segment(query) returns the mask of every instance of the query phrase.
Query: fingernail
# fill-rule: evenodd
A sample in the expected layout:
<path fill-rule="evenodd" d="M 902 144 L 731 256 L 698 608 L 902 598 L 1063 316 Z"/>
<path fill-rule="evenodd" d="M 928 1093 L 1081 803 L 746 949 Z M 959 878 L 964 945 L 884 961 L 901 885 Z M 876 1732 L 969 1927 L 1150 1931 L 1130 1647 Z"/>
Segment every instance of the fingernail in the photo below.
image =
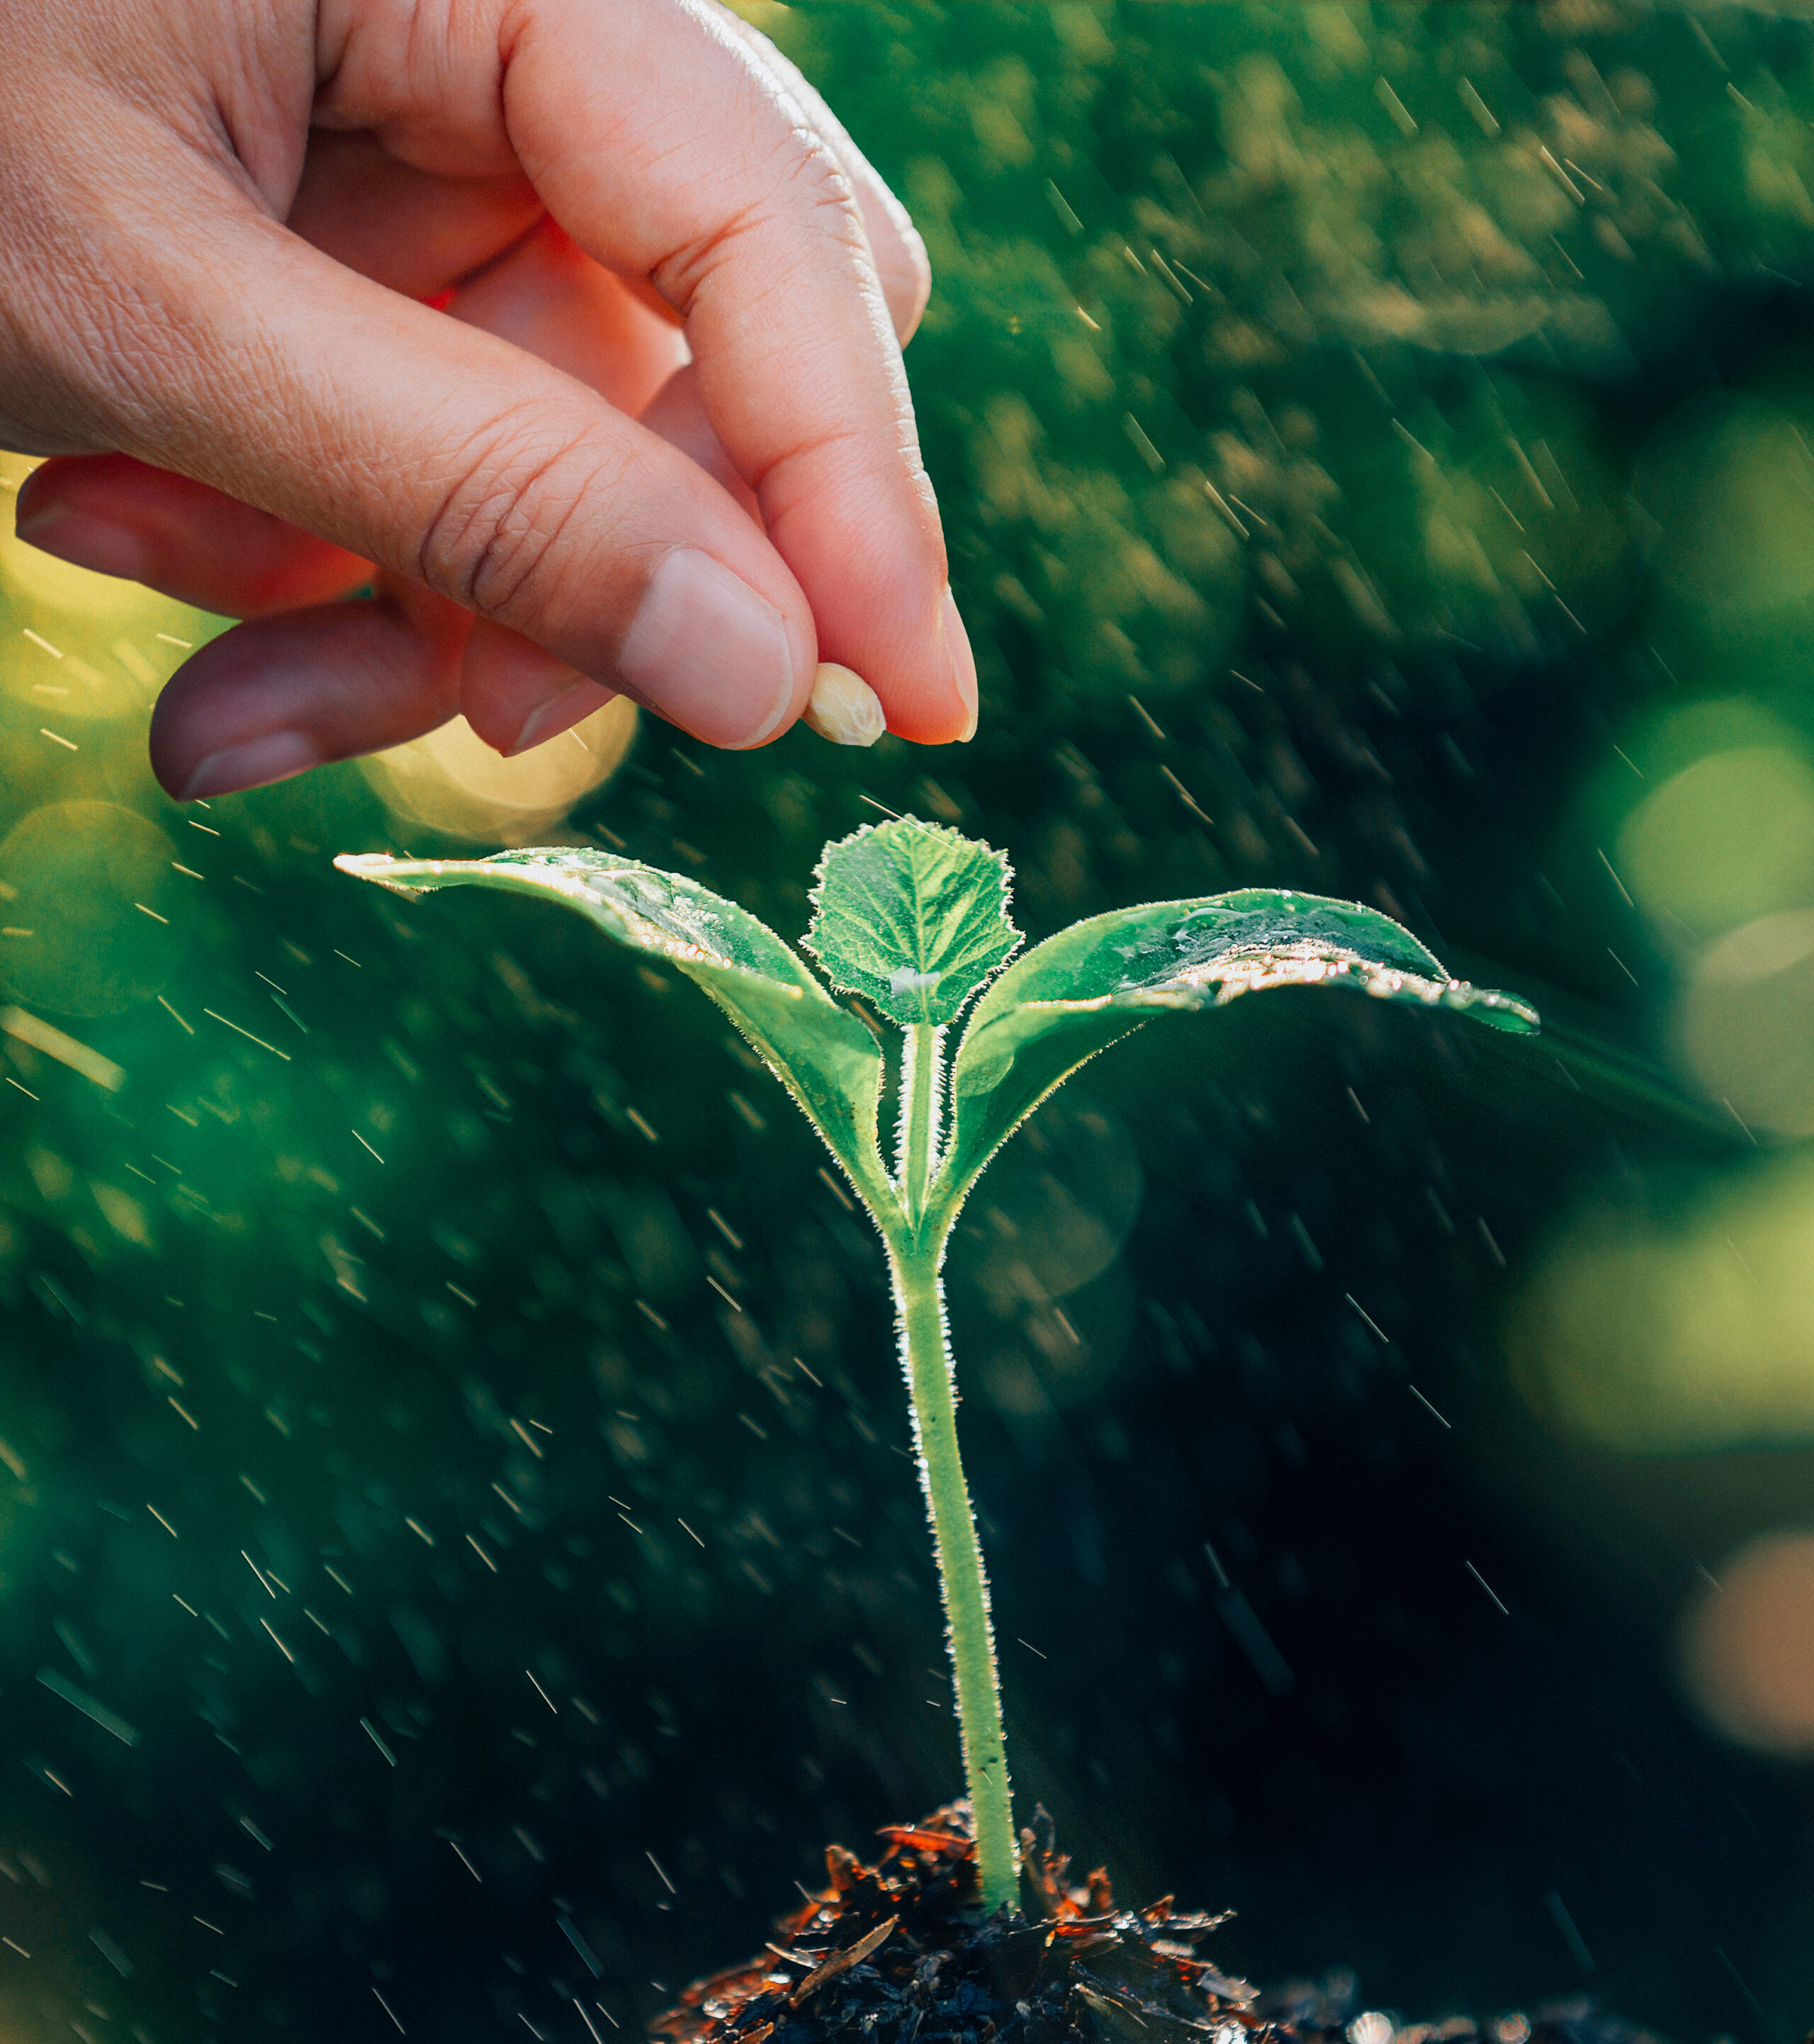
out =
<path fill-rule="evenodd" d="M 54 504 L 20 521 L 16 529 L 19 540 L 59 559 L 104 575 L 136 581 L 145 580 L 148 567 L 148 554 L 140 538 L 126 528 Z"/>
<path fill-rule="evenodd" d="M 182 787 L 178 798 L 183 801 L 224 794 L 267 785 L 293 778 L 322 763 L 322 756 L 312 740 L 300 731 L 277 731 L 204 756 Z"/>
<path fill-rule="evenodd" d="M 885 716 L 875 692 L 853 670 L 836 663 L 822 663 L 816 667 L 813 690 L 802 719 L 812 730 L 834 743 L 869 747 L 886 732 Z"/>
<path fill-rule="evenodd" d="M 797 670 L 784 617 L 731 571 L 697 548 L 682 547 L 669 551 L 654 574 L 619 654 L 618 672 L 628 689 L 651 707 L 703 741 L 723 747 L 749 747 L 760 743 L 776 732 L 792 711 Z"/>
<path fill-rule="evenodd" d="M 612 692 L 587 679 L 572 684 L 531 713 L 523 723 L 516 739 L 503 756 L 512 759 L 551 738 L 560 735 L 612 699 Z"/>
<path fill-rule="evenodd" d="M 975 662 L 968 634 L 949 586 L 944 596 L 942 620 L 945 640 L 951 662 L 953 681 L 961 699 L 968 708 L 968 720 L 958 742 L 969 742 L 978 728 L 978 686 Z"/>

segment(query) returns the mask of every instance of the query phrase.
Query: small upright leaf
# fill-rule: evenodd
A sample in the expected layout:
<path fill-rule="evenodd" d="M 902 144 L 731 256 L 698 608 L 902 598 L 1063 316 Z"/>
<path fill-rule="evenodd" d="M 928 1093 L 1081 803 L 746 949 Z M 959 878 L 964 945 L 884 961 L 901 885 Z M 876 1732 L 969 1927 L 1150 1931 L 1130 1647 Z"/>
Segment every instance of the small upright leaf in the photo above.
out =
<path fill-rule="evenodd" d="M 997 1148 L 1045 1097 L 1089 1058 L 1160 1012 L 1222 1007 L 1239 996 L 1282 986 L 1319 984 L 1465 1013 L 1499 1029 L 1524 1034 L 1539 1026 L 1535 1012 L 1514 998 L 1450 979 L 1435 956 L 1396 922 L 1363 905 L 1291 892 L 1244 890 L 1218 897 L 1146 905 L 1085 920 L 1037 946 L 995 983 L 970 1017 L 952 1069 L 953 1124 L 938 1197 L 953 1210 Z"/>
<path fill-rule="evenodd" d="M 837 988 L 861 994 L 902 1026 L 950 1024 L 968 999 L 1016 950 L 1022 939 L 1007 916 L 1011 874 L 1005 856 L 947 828 L 900 817 L 879 826 L 866 826 L 826 850 L 818 870 L 814 920 L 805 941 Z"/>
<path fill-rule="evenodd" d="M 616 941 L 635 951 L 659 957 L 700 985 L 756 1048 L 821 1133 L 873 1211 L 893 1199 L 876 1139 L 882 1062 L 872 1036 L 856 1017 L 836 1003 L 780 937 L 747 912 L 685 878 L 588 847 L 510 851 L 477 861 L 397 860 L 382 855 L 343 855 L 335 862 L 341 870 L 408 894 L 452 885 L 474 884 L 561 900 L 579 909 Z"/>

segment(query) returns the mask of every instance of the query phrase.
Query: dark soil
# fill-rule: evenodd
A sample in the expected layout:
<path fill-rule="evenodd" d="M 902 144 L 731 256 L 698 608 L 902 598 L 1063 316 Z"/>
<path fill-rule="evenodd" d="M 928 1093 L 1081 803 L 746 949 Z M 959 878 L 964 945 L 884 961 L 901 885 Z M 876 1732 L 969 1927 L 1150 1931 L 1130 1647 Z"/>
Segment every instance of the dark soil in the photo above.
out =
<path fill-rule="evenodd" d="M 1177 1912 L 1169 1896 L 1138 1911 L 1118 1908 L 1102 1869 L 1074 1887 L 1043 1810 L 1024 1840 L 1022 1893 L 1030 1913 L 981 1913 L 967 1804 L 942 1808 L 919 1826 L 885 1829 L 886 1848 L 872 1866 L 836 1845 L 828 1849 L 829 1888 L 778 1923 L 777 1938 L 758 1958 L 695 1984 L 654 2028 L 677 2044 L 1658 2044 L 1657 2039 L 1574 2003 L 1476 2022 L 1468 2016 L 1398 2027 L 1358 2008 L 1351 1980 L 1261 1991 L 1219 1970 L 1196 1950 L 1228 1917 Z"/>

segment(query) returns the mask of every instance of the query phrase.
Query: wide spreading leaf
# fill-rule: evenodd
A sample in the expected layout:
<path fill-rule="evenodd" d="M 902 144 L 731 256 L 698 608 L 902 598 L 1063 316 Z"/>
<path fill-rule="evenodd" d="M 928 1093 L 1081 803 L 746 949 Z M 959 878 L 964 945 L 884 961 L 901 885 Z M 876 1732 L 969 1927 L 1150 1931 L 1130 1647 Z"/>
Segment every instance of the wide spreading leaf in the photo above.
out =
<path fill-rule="evenodd" d="M 813 922 L 805 941 L 836 987 L 862 995 L 901 1025 L 950 1024 L 970 998 L 1022 941 L 1007 916 L 1010 874 L 1005 856 L 949 828 L 909 817 L 863 828 L 826 849 L 818 870 Z"/>
<path fill-rule="evenodd" d="M 508 851 L 481 860 L 397 860 L 382 855 L 343 855 L 335 862 L 341 870 L 406 893 L 470 883 L 558 900 L 579 909 L 616 941 L 635 951 L 663 959 L 702 986 L 757 1049 L 819 1131 L 871 1204 L 891 1197 L 876 1138 L 882 1059 L 872 1035 L 854 1016 L 837 1005 L 788 946 L 761 920 L 688 878 L 589 847 Z"/>
<path fill-rule="evenodd" d="M 1451 980 L 1434 955 L 1394 921 L 1362 905 L 1298 893 L 1245 890 L 1218 897 L 1148 905 L 1110 912 L 1076 924 L 1035 947 L 995 982 L 971 1016 L 953 1066 L 953 1127 L 935 1197 L 948 1207 L 961 1199 L 991 1155 L 1039 1102 L 1088 1058 L 1161 1012 L 1217 1008 L 1248 993 L 1287 986 L 1322 985 L 1461 1012 L 1499 1028 L 1524 1033 L 1539 1026 L 1533 1010 L 1513 998 Z"/>

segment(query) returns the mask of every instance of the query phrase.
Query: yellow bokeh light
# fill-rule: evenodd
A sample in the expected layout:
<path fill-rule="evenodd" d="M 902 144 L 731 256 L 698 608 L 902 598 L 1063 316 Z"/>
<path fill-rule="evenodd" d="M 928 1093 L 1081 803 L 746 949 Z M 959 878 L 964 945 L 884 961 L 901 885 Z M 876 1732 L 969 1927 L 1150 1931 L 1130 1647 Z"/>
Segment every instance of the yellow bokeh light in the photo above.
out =
<path fill-rule="evenodd" d="M 1694 960 L 1673 1017 L 1673 1047 L 1678 1061 L 1711 1099 L 1724 1101 L 1753 1129 L 1790 1135 L 1814 1135 L 1814 909 L 1799 909 L 1766 916 L 1740 927 L 1709 947 Z"/>
<path fill-rule="evenodd" d="M 1684 611 L 1716 631 L 1729 631 L 1789 615 L 1814 597 L 1814 455 L 1802 424 L 1782 408 L 1753 397 L 1721 395 L 1697 399 L 1666 425 L 1641 458 L 1634 480 L 1633 497 L 1656 524 L 1651 549 L 1660 582 Z"/>
<path fill-rule="evenodd" d="M 74 621 L 88 641 L 100 640 L 126 627 L 130 615 L 148 601 L 163 602 L 168 600 L 150 596 L 141 585 L 75 566 L 9 535 L 0 551 L 0 576 L 9 598 L 37 610 Z"/>
<path fill-rule="evenodd" d="M 1814 1161 L 1800 1155 L 1778 1158 L 1705 1190 L 1673 1214 L 1638 1213 L 1609 1203 L 1578 1212 L 1540 1258 L 1508 1315 L 1505 1338 L 1515 1381 L 1528 1403 L 1559 1430 L 1625 1454 L 1666 1454 L 1814 1440 Z"/>
<path fill-rule="evenodd" d="M 1774 911 L 1814 905 L 1814 767 L 1785 746 L 1747 745 L 1712 752 L 1687 766 L 1644 797 L 1621 825 L 1617 839 L 1618 863 L 1626 885 L 1648 912 L 1684 925 L 1693 936 L 1707 936 Z"/>
<path fill-rule="evenodd" d="M 137 584 L 75 567 L 18 540 L 7 519 L 0 532 L 0 692 L 39 713 L 49 724 L 143 717 L 165 680 L 191 648 L 223 630 L 225 621 L 174 601 Z M 0 454 L 0 486 L 10 496 L 37 464 L 25 456 Z"/>
<path fill-rule="evenodd" d="M 408 743 L 374 755 L 362 763 L 370 782 L 396 816 L 465 840 L 511 845 L 527 843 L 612 775 L 629 753 L 639 724 L 635 704 L 616 697 L 575 727 L 516 759 L 504 759 L 482 742 L 462 717 Z"/>

